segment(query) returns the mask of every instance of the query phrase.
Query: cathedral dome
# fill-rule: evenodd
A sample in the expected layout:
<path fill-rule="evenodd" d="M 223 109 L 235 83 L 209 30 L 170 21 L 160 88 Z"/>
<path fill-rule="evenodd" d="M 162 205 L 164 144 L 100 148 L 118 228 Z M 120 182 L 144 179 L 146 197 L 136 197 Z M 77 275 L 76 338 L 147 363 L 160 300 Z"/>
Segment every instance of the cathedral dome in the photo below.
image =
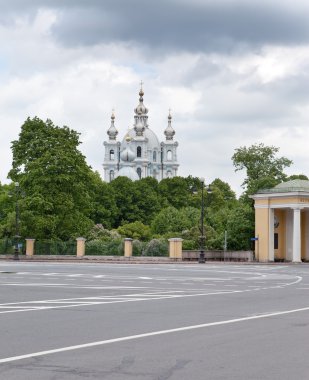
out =
<path fill-rule="evenodd" d="M 144 132 L 143 133 L 143 138 L 147 139 L 147 144 L 148 150 L 160 150 L 160 143 L 157 136 L 156 135 L 150 128 L 145 128 Z M 135 131 L 134 129 L 130 129 L 127 134 L 128 134 L 128 136 L 132 138 L 133 142 L 136 136 Z M 124 138 L 122 142 L 122 146 L 126 144 L 126 138 Z"/>
<path fill-rule="evenodd" d="M 165 136 L 166 136 L 166 140 L 173 140 L 173 136 L 175 135 L 175 132 L 171 125 L 171 123 L 172 117 L 170 112 L 169 111 L 168 120 L 168 125 L 164 132 Z"/>
<path fill-rule="evenodd" d="M 132 149 L 131 149 L 129 144 L 131 140 L 129 136 L 127 135 L 125 139 L 126 145 L 125 149 L 120 153 L 120 157 L 122 161 L 126 162 L 130 162 L 134 161 L 135 157 L 136 157 L 135 154 Z"/>
<path fill-rule="evenodd" d="M 118 134 L 118 132 L 114 124 L 115 119 L 115 115 L 113 110 L 111 117 L 111 125 L 109 129 L 108 128 L 107 133 L 108 135 L 110 140 L 116 140 L 116 138 Z"/>

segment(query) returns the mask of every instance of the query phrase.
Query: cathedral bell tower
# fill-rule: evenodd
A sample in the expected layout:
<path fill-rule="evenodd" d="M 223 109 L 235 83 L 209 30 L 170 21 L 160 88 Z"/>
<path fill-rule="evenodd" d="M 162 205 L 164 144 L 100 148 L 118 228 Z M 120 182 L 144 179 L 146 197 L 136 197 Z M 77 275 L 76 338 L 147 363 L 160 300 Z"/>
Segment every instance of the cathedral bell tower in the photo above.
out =
<path fill-rule="evenodd" d="M 104 180 L 107 182 L 111 182 L 115 177 L 119 169 L 120 153 L 120 142 L 116 142 L 117 138 L 118 132 L 115 126 L 115 115 L 113 110 L 111 117 L 111 125 L 107 131 L 107 133 L 109 140 L 104 142 L 105 150 L 105 155 L 103 167 L 104 171 Z"/>

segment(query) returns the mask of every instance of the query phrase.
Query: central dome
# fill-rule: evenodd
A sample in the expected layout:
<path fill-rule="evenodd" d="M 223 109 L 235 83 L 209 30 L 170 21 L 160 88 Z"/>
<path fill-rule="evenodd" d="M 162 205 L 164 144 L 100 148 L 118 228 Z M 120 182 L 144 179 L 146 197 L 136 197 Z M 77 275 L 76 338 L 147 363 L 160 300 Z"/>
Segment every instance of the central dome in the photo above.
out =
<path fill-rule="evenodd" d="M 160 148 L 160 143 L 156 135 L 151 129 L 147 128 L 146 127 L 143 133 L 143 137 L 147 139 L 148 145 L 147 143 L 148 149 L 149 150 L 155 150 L 153 149 L 159 150 Z M 128 136 L 132 138 L 132 142 L 135 140 L 136 136 L 135 130 L 134 129 L 130 129 L 127 134 Z M 122 141 L 123 146 L 126 142 L 125 137 Z"/>

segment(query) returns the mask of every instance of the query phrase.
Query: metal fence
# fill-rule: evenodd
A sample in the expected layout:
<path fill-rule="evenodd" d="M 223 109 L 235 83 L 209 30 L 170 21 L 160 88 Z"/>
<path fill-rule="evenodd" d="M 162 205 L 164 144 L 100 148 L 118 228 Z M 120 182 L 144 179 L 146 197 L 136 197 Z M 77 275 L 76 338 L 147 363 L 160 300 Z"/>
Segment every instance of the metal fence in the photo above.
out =
<path fill-rule="evenodd" d="M 7 238 L 0 239 L 0 254 L 12 254 L 14 251 L 14 246 L 15 242 L 13 238 L 5 237 Z"/>
<path fill-rule="evenodd" d="M 34 254 L 37 255 L 76 255 L 76 241 L 65 241 L 67 242 L 59 241 L 50 241 L 36 240 L 34 246 Z"/>

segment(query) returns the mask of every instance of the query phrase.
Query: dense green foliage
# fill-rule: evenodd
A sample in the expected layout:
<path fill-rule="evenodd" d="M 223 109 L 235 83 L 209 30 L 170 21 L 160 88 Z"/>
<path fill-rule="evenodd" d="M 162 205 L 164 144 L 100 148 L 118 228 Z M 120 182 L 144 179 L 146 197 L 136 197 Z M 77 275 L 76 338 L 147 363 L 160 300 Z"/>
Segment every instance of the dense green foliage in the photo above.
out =
<path fill-rule="evenodd" d="M 266 146 L 263 144 L 254 144 L 248 148 L 246 147 L 237 148 L 232 158 L 236 171 L 242 170 L 246 170 L 246 177 L 242 185 L 245 189 L 245 196 L 251 195 L 257 192 L 257 190 L 264 188 L 270 188 L 281 182 L 285 181 L 287 177 L 283 170 L 291 165 L 293 162 L 285 157 L 275 157 L 279 150 L 279 148 L 272 146 Z"/>
<path fill-rule="evenodd" d="M 291 165 L 291 161 L 284 157 L 276 158 L 278 148 L 265 146 L 262 144 L 236 149 L 232 159 L 236 170 L 246 170 L 246 177 L 243 184 L 244 193 L 238 200 L 228 184 L 217 178 L 210 184 L 211 192 L 207 192 L 199 179 L 190 176 L 186 178 L 178 177 L 165 179 L 159 182 L 151 177 L 133 182 L 125 177 L 120 177 L 107 184 L 87 164 L 85 158 L 78 149 L 80 142 L 78 133 L 66 127 L 57 127 L 49 119 L 45 122 L 36 117 L 25 121 L 21 128 L 19 139 L 12 142 L 13 162 L 9 177 L 13 182 L 9 185 L 0 185 L 0 238 L 11 237 L 16 233 L 16 209 L 17 201 L 20 212 L 20 232 L 23 237 L 32 237 L 39 239 L 70 240 L 83 235 L 87 240 L 87 253 L 121 254 L 123 247 L 123 237 L 133 238 L 133 255 L 166 254 L 168 237 L 180 237 L 184 239 L 184 249 L 198 249 L 200 243 L 201 207 L 203 189 L 205 210 L 204 217 L 204 228 L 207 249 L 223 249 L 225 231 L 227 231 L 228 249 L 250 249 L 250 239 L 254 233 L 254 211 L 249 196 L 261 188 L 275 186 L 279 181 L 296 178 L 306 179 L 304 175 L 287 177 L 283 172 L 284 168 Z M 18 188 L 14 187 L 14 182 L 20 183 Z"/>
<path fill-rule="evenodd" d="M 18 140 L 12 142 L 13 162 L 9 176 L 14 182 L 18 182 L 25 195 L 20 201 L 22 225 L 22 234 L 42 238 L 60 238 L 65 239 L 86 233 L 93 223 L 90 218 L 91 211 L 94 175 L 91 169 L 86 163 L 85 158 L 77 148 L 80 143 L 78 133 L 66 127 L 61 128 L 54 126 L 50 119 L 45 122 L 37 118 L 29 119 L 22 125 Z"/>

